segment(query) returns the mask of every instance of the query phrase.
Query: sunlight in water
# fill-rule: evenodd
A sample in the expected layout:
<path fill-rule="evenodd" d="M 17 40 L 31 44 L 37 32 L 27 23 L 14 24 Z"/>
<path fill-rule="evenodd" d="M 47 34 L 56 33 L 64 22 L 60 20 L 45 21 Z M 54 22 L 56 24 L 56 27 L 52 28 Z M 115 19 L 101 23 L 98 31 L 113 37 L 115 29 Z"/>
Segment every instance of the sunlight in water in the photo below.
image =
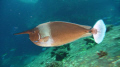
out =
<path fill-rule="evenodd" d="M 38 0 L 19 0 L 22 2 L 27 3 L 31 3 L 32 4 L 33 3 L 34 4 L 38 2 Z"/>

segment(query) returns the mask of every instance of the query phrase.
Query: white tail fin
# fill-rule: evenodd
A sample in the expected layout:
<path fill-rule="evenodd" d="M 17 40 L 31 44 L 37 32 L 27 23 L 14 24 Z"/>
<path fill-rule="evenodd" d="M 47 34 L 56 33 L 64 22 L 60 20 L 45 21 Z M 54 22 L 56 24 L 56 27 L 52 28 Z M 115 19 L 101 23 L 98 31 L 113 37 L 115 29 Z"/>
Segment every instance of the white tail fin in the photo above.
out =
<path fill-rule="evenodd" d="M 97 33 L 93 33 L 93 35 L 95 42 L 99 44 L 100 43 L 101 43 L 105 35 L 106 29 L 106 27 L 103 21 L 104 20 L 98 20 L 94 26 L 93 27 L 93 31 L 95 28 L 96 32 Z"/>

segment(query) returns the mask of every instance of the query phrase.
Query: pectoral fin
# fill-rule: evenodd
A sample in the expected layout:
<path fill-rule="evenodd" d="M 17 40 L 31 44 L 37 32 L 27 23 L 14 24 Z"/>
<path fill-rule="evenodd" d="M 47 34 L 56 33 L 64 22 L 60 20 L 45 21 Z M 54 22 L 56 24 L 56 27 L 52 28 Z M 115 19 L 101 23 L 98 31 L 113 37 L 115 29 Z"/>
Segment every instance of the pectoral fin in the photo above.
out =
<path fill-rule="evenodd" d="M 42 42 L 47 42 L 49 38 L 49 36 L 47 36 L 45 37 L 40 39 L 39 41 Z"/>

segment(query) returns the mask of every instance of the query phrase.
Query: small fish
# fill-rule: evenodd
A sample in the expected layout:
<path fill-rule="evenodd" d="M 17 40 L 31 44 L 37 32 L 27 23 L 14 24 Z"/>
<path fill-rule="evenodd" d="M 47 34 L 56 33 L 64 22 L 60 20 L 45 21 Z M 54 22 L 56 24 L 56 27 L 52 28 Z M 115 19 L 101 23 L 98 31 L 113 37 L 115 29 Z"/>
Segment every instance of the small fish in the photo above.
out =
<path fill-rule="evenodd" d="M 100 43 L 101 43 L 105 35 L 106 29 L 106 27 L 103 21 L 104 20 L 98 20 L 95 25 L 94 25 L 92 29 L 90 29 L 91 27 L 89 26 L 81 25 L 68 22 L 59 21 L 49 22 L 48 22 L 41 24 L 34 28 L 30 30 L 23 32 L 15 34 L 15 35 L 22 34 L 29 34 L 29 37 L 31 41 L 35 44 L 39 46 L 46 47 L 50 47 L 63 45 L 67 43 L 71 42 L 83 37 L 91 36 L 93 33 L 93 35 L 95 42 L 99 44 Z"/>

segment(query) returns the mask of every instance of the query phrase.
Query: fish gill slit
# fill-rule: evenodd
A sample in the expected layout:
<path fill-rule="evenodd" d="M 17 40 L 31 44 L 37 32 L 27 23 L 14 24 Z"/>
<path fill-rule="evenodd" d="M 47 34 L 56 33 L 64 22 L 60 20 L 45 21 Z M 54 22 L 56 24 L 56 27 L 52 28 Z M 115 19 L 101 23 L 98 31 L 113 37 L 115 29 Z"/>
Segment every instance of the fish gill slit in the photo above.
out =
<path fill-rule="evenodd" d="M 39 39 L 37 40 L 40 40 L 40 34 L 38 32 Z"/>

